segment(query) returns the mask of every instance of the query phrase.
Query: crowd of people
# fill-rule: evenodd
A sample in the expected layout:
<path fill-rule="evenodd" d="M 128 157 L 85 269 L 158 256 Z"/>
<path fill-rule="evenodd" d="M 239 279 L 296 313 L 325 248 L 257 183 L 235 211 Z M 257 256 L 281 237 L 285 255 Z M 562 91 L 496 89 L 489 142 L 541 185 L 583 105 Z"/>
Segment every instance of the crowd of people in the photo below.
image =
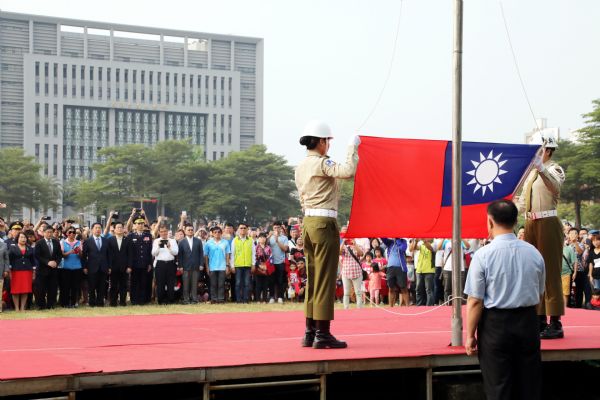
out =
<path fill-rule="evenodd" d="M 294 218 L 265 227 L 253 227 L 243 223 L 236 224 L 213 222 L 194 226 L 182 212 L 178 226 L 173 231 L 165 224 L 163 218 L 150 222 L 142 209 L 134 209 L 126 222 L 119 221 L 117 214 L 112 212 L 106 224 L 95 223 L 84 228 L 71 219 L 51 224 L 43 217 L 34 225 L 28 221 L 16 221 L 8 224 L 0 217 L 0 289 L 2 293 L 2 309 L 24 310 L 29 309 L 75 308 L 85 305 L 92 307 L 179 303 L 183 304 L 236 302 L 278 303 L 303 301 L 307 276 L 302 235 L 302 219 Z M 346 238 L 343 227 L 340 236 L 340 251 L 336 297 L 347 309 L 353 302 L 357 306 L 386 304 L 390 306 L 431 306 L 446 303 L 452 294 L 452 243 L 449 239 L 405 238 Z M 564 301 L 571 307 L 600 309 L 600 236 L 598 232 L 575 228 L 565 223 L 565 241 L 562 273 Z M 464 239 L 462 243 L 464 258 L 461 266 L 463 285 L 473 254 L 486 244 L 486 240 Z M 516 237 L 523 239 L 524 230 L 520 227 Z"/>

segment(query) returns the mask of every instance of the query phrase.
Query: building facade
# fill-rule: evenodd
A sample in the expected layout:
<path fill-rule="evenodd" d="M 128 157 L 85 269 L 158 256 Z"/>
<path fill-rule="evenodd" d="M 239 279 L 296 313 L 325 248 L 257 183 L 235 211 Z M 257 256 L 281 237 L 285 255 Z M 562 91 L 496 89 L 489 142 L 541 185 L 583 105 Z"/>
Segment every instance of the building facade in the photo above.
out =
<path fill-rule="evenodd" d="M 263 39 L 154 28 L 4 12 L 0 12 L 0 147 L 21 146 L 43 166 L 43 174 L 55 178 L 60 185 L 74 178 L 93 178 L 92 164 L 101 160 L 97 152 L 104 147 L 134 143 L 149 145 L 168 139 L 188 139 L 191 143 L 203 146 L 207 160 L 214 160 L 263 142 Z"/>

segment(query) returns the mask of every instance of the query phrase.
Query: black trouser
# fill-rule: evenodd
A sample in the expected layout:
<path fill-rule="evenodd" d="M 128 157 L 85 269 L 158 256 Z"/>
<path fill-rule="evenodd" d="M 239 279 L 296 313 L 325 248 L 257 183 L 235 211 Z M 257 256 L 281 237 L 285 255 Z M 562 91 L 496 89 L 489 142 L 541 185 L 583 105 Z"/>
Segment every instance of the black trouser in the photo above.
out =
<path fill-rule="evenodd" d="M 482 373 L 485 392 L 488 400 L 503 399 L 518 399 L 535 400 L 540 398 L 542 372 L 539 329 L 539 322 L 535 307 L 512 309 L 484 309 L 478 328 L 477 336 L 478 342 L 478 354 Z"/>
<path fill-rule="evenodd" d="M 285 262 L 280 264 L 274 264 L 275 270 L 271 277 L 273 280 L 274 291 L 271 294 L 272 297 L 279 298 L 283 298 L 286 287 L 286 273 Z"/>
<path fill-rule="evenodd" d="M 60 287 L 61 293 L 60 298 L 62 307 L 67 307 L 74 306 L 78 304 L 80 293 L 81 288 L 81 284 L 82 270 L 78 269 L 70 270 L 72 269 L 62 269 L 60 276 Z"/>
<path fill-rule="evenodd" d="M 147 295 L 146 293 L 147 289 L 148 273 L 146 268 L 132 268 L 131 285 L 131 303 L 135 305 L 142 305 L 147 303 Z"/>
<path fill-rule="evenodd" d="M 266 302 L 268 299 L 268 294 L 269 276 L 265 275 L 258 275 L 258 274 L 254 276 L 255 284 L 255 301 L 260 302 Z"/>
<path fill-rule="evenodd" d="M 126 271 L 114 270 L 113 268 L 109 277 L 110 283 L 110 306 L 117 306 L 117 300 L 120 305 L 125 306 L 126 304 L 127 287 L 128 283 L 129 275 Z"/>
<path fill-rule="evenodd" d="M 174 261 L 157 261 L 155 266 L 156 294 L 158 304 L 166 304 L 173 303 L 174 299 L 174 288 L 176 281 L 176 266 Z"/>
<path fill-rule="evenodd" d="M 89 305 L 93 307 L 96 306 L 103 307 L 106 294 L 106 283 L 107 273 L 100 271 L 96 271 L 98 272 L 90 273 L 88 272 Z"/>
<path fill-rule="evenodd" d="M 444 301 L 444 288 L 442 278 L 442 267 L 435 267 L 434 291 L 434 303 L 437 304 Z"/>
<path fill-rule="evenodd" d="M 41 308 L 51 308 L 55 306 L 57 297 L 58 281 L 58 268 L 52 268 L 47 270 L 44 274 L 36 277 L 39 293 L 38 291 L 39 297 L 36 297 L 37 305 Z"/>

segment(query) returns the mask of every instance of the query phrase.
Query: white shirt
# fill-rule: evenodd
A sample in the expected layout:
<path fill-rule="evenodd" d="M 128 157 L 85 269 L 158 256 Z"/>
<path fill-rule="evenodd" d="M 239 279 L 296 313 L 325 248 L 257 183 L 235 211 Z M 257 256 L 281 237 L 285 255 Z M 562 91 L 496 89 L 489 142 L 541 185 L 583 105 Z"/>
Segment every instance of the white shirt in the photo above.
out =
<path fill-rule="evenodd" d="M 443 243 L 444 259 L 445 260 L 443 268 L 444 271 L 452 271 L 452 260 L 453 256 L 452 251 L 452 241 L 447 239 L 445 243 Z M 463 257 L 461 257 L 461 271 L 465 272 L 465 267 L 464 254 L 465 250 L 461 240 L 461 246 L 463 246 Z"/>
<path fill-rule="evenodd" d="M 156 266 L 156 261 L 173 261 L 175 257 L 178 253 L 178 247 L 177 242 L 173 239 L 164 239 L 169 241 L 170 248 L 164 247 L 158 247 L 162 239 L 159 238 L 154 240 L 151 253 L 155 258 L 154 266 Z"/>
<path fill-rule="evenodd" d="M 186 235 L 186 238 L 188 242 L 190 250 L 194 249 L 193 248 L 193 236 L 191 237 L 187 237 Z"/>

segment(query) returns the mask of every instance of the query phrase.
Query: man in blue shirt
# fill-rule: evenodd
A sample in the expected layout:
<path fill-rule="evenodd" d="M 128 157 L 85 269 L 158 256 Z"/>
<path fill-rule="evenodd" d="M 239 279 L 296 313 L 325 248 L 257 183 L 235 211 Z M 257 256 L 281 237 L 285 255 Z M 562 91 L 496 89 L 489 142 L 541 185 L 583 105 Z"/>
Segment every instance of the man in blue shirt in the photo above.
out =
<path fill-rule="evenodd" d="M 467 355 L 478 353 L 487 399 L 539 399 L 541 394 L 541 365 L 540 340 L 537 314 L 535 307 L 540 302 L 545 286 L 545 272 L 544 261 L 537 249 L 528 243 L 517 239 L 512 231 L 517 221 L 518 210 L 512 201 L 500 200 L 489 204 L 487 211 L 488 232 L 494 241 L 477 251 L 471 263 L 464 292 L 468 295 L 467 308 L 467 336 L 465 347 Z"/>
<path fill-rule="evenodd" d="M 213 237 L 205 244 L 204 249 L 205 262 L 210 279 L 210 291 L 211 303 L 224 303 L 224 291 L 225 277 L 226 273 L 230 272 L 230 255 L 231 251 L 229 241 L 222 239 L 222 229 L 218 226 L 213 226 L 210 230 Z"/>
<path fill-rule="evenodd" d="M 382 238 L 383 243 L 385 244 L 388 250 L 387 284 L 389 288 L 389 303 L 390 307 L 394 306 L 399 295 L 401 295 L 400 306 L 403 302 L 405 306 L 409 306 L 409 295 L 407 281 L 407 274 L 408 270 L 406 260 L 406 252 L 408 245 L 407 241 L 402 238 Z"/>
<path fill-rule="evenodd" d="M 272 252 L 273 263 L 275 267 L 275 271 L 272 277 L 275 288 L 274 294 L 276 294 L 278 303 L 283 304 L 283 294 L 286 288 L 286 270 L 285 266 L 286 254 L 289 251 L 288 240 L 287 236 L 283 233 L 282 222 L 275 222 L 273 225 L 273 231 L 268 238 L 268 243 L 271 248 Z M 271 298 L 270 302 L 274 303 L 274 298 Z"/>

